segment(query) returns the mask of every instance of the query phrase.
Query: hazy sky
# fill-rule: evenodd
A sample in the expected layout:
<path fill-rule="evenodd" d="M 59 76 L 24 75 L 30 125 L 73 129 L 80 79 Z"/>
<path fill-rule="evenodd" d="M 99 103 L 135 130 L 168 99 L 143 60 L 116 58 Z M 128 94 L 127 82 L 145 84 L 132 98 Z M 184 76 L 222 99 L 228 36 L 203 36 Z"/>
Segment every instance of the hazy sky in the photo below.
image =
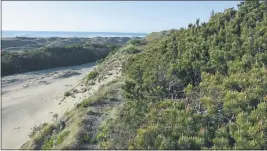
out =
<path fill-rule="evenodd" d="M 166 2 L 160 1 L 148 2 L 135 1 L 137 2 L 123 1 L 119 2 L 81 1 L 59 1 L 55 2 L 51 1 L 20 1 L 2 1 L 2 30 L 17 30 L 40 31 L 77 31 L 100 32 L 142 32 L 149 33 L 147 32 L 166 30 L 174 28 L 186 27 L 190 23 L 195 23 L 196 18 L 200 18 L 200 21 L 206 21 L 210 18 L 210 13 L 213 9 L 215 12 L 222 11 L 226 8 L 234 7 L 241 2 L 235 1 L 202 1 L 198 2 L 194 1 L 189 2 L 183 1 L 173 1 Z"/>

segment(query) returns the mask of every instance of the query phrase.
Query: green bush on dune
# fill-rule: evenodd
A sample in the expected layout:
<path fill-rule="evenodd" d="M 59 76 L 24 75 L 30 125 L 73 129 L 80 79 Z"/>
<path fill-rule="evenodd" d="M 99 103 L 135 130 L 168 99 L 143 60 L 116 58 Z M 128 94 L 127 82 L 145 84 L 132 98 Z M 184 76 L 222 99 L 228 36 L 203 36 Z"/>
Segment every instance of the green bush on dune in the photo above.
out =
<path fill-rule="evenodd" d="M 91 71 L 87 76 L 87 81 L 89 81 L 97 77 L 98 76 L 98 72 L 94 70 L 95 71 Z"/>
<path fill-rule="evenodd" d="M 69 91 L 67 91 L 64 93 L 64 97 L 65 95 L 67 97 L 72 95 L 73 94 Z"/>
<path fill-rule="evenodd" d="M 137 38 L 129 40 L 129 42 L 127 43 L 137 46 L 145 45 L 146 44 L 146 40 L 144 39 L 135 39 Z"/>
<path fill-rule="evenodd" d="M 127 79 L 123 87 L 125 100 L 124 106 L 118 111 L 117 115 L 101 126 L 99 142 L 101 148 L 110 149 L 267 149 L 267 61 L 267 2 L 246 1 L 238 4 L 238 10 L 228 9 L 221 13 L 214 13 L 207 23 L 201 23 L 198 19 L 195 24 L 189 24 L 187 29 L 172 30 L 167 34 L 150 41 L 144 51 L 128 59 L 122 70 Z"/>

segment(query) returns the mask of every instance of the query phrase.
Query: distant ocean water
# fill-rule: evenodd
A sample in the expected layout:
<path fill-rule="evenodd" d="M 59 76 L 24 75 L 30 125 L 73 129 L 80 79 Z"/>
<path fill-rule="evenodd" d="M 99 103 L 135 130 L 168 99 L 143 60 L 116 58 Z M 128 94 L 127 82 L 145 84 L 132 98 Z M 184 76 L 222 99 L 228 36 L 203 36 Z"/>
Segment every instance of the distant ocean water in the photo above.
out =
<path fill-rule="evenodd" d="M 144 37 L 148 34 L 146 33 L 128 33 L 110 32 L 71 32 L 53 31 L 2 31 L 2 37 L 90 37 L 88 38 L 93 37 Z"/>

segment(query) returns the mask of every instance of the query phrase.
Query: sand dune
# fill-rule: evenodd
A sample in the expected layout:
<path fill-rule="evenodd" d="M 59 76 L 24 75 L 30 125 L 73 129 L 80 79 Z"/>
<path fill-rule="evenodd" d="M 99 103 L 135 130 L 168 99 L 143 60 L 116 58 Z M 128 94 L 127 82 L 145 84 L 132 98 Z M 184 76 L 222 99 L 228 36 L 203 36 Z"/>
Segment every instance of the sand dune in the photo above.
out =
<path fill-rule="evenodd" d="M 18 149 L 28 138 L 28 134 L 33 126 L 38 125 L 44 122 L 48 122 L 52 120 L 52 114 L 57 112 L 60 116 L 67 110 L 73 108 L 75 104 L 82 100 L 84 96 L 80 96 L 79 98 L 73 98 L 69 97 L 62 102 L 64 93 L 65 92 L 78 85 L 80 80 L 94 68 L 96 64 L 92 63 L 83 65 L 44 70 L 2 77 L 2 139 L 2 149 Z"/>

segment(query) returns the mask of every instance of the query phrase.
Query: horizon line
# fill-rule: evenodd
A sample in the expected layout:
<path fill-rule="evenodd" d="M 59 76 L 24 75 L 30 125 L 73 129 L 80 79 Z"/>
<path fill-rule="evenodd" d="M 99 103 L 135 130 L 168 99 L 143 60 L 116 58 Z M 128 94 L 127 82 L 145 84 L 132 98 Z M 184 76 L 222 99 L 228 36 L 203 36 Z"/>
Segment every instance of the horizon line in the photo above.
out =
<path fill-rule="evenodd" d="M 99 32 L 93 31 L 95 32 L 89 31 L 64 31 L 48 30 L 2 30 L 4 29 L 0 30 L 3 32 L 4 31 L 19 32 L 73 32 L 88 33 L 124 33 L 139 34 L 148 34 L 152 32 L 112 32 L 108 31 L 104 32 Z"/>

